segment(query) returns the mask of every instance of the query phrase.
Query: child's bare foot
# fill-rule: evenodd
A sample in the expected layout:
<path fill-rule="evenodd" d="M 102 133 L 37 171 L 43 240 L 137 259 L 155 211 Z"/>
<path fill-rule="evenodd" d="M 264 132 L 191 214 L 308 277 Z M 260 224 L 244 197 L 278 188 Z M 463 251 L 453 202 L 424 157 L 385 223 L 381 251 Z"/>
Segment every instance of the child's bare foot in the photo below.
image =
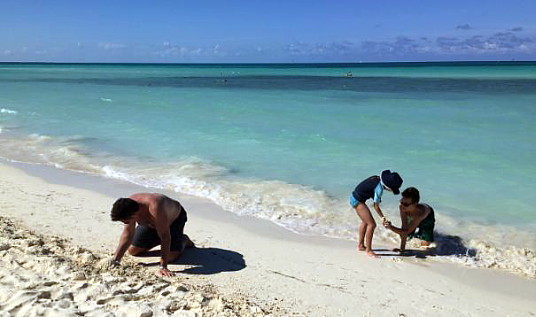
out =
<path fill-rule="evenodd" d="M 379 256 L 375 253 L 372 251 L 367 251 L 366 254 L 370 257 L 375 258 L 379 258 Z"/>
<path fill-rule="evenodd" d="M 367 248 L 363 245 L 358 245 L 357 250 L 360 251 L 365 251 L 366 249 Z"/>

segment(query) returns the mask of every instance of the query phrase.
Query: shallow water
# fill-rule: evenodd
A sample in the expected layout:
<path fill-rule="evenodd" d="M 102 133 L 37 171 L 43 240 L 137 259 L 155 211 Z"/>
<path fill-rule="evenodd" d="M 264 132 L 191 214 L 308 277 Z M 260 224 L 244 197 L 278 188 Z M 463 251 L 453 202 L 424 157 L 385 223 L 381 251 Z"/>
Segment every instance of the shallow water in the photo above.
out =
<path fill-rule="evenodd" d="M 354 64 L 336 65 L 146 65 L 0 64 L 0 155 L 9 159 L 50 164 L 60 167 L 125 179 L 143 185 L 169 189 L 210 198 L 230 211 L 270 219 L 294 231 L 349 238 L 354 236 L 358 219 L 348 210 L 347 196 L 359 181 L 384 169 L 397 170 L 404 179 L 403 187 L 414 186 L 420 189 L 423 201 L 432 205 L 438 213 L 437 227 L 439 231 L 489 243 L 536 249 L 536 239 L 533 234 L 536 224 L 535 209 L 536 137 L 536 64 L 434 64 L 370 65 Z M 386 193 L 383 200 L 386 213 L 396 220 L 398 197 Z"/>

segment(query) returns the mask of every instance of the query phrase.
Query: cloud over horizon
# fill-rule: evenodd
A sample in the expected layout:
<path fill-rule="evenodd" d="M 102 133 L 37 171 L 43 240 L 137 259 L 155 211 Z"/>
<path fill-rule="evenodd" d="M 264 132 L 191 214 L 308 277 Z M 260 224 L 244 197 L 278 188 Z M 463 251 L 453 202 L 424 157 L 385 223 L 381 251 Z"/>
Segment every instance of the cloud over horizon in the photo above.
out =
<path fill-rule="evenodd" d="M 200 45 L 189 45 L 177 44 L 167 41 L 151 45 L 138 45 L 129 43 L 109 42 L 85 42 L 79 41 L 62 48 L 58 47 L 21 48 L 1 47 L 0 54 L 5 60 L 22 61 L 60 61 L 92 62 L 96 61 L 117 62 L 123 61 L 134 62 L 292 62 L 346 62 L 369 61 L 413 61 L 461 59 L 488 59 L 513 58 L 536 59 L 536 34 L 528 33 L 523 27 L 518 26 L 486 35 L 478 34 L 467 36 L 453 34 L 437 36 L 414 36 L 400 35 L 393 38 L 380 41 L 370 40 L 346 40 L 319 42 L 294 41 L 286 44 L 270 45 L 255 43 L 219 43 Z"/>
<path fill-rule="evenodd" d="M 456 26 L 456 29 L 463 30 L 471 30 L 474 28 L 468 24 L 463 24 L 461 25 Z"/>
<path fill-rule="evenodd" d="M 152 55 L 164 58 L 184 57 L 188 58 L 203 57 L 225 56 L 228 54 L 218 43 L 212 46 L 198 47 L 191 47 L 184 45 L 179 45 L 170 43 L 166 41 L 161 46 L 151 53 Z"/>
<path fill-rule="evenodd" d="M 99 44 L 98 42 L 98 47 L 106 50 L 110 50 L 126 48 L 126 45 L 117 43 L 107 42 L 100 42 Z"/>
<path fill-rule="evenodd" d="M 399 36 L 395 39 L 390 41 L 362 41 L 361 46 L 364 51 L 375 54 L 405 55 L 430 53 L 436 55 L 476 54 L 479 55 L 490 53 L 510 53 L 514 54 L 519 53 L 523 54 L 536 53 L 536 36 L 521 36 L 509 31 L 497 32 L 491 35 L 476 35 L 468 37 L 440 36 L 434 39 L 429 39 L 425 37 L 417 38 L 412 38 L 404 36 Z"/>

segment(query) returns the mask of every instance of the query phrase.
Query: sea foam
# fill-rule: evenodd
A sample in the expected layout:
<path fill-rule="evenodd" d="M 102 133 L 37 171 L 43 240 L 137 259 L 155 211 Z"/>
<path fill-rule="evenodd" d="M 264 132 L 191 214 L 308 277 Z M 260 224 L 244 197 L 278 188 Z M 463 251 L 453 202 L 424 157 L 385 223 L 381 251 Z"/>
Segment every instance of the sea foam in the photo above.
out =
<path fill-rule="evenodd" d="M 111 156 L 100 157 L 91 152 L 80 143 L 83 137 L 55 138 L 44 135 L 35 134 L 25 137 L 2 137 L 0 144 L 0 152 L 6 159 L 51 165 L 59 168 L 100 175 L 107 177 L 126 181 L 146 187 L 169 190 L 209 199 L 231 212 L 266 219 L 297 233 L 309 235 L 320 235 L 343 239 L 355 240 L 359 219 L 346 201 L 333 197 L 322 191 L 306 186 L 276 181 L 241 179 L 232 176 L 232 171 L 195 157 L 186 158 L 180 161 L 165 163 L 154 162 L 150 163 L 123 157 Z M 476 267 L 495 268 L 536 278 L 536 259 L 534 251 L 536 242 L 531 230 L 522 230 L 518 228 L 470 223 L 454 219 L 438 211 L 436 215 L 436 227 L 435 260 L 453 262 Z M 399 244 L 398 236 L 390 231 L 378 228 L 375 234 L 376 243 L 389 244 L 395 246 Z M 386 215 L 397 223 L 397 205 L 384 205 L 383 210 Z"/>
<path fill-rule="evenodd" d="M 19 113 L 17 111 L 4 108 L 1 108 L 0 111 L 0 113 L 11 114 L 15 114 Z"/>

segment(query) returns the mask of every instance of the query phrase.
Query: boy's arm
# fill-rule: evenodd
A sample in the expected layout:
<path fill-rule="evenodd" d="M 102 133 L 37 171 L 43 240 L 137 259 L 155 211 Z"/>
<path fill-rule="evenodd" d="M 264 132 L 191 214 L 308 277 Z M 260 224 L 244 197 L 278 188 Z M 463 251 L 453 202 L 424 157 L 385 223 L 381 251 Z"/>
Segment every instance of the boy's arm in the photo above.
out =
<path fill-rule="evenodd" d="M 403 211 L 401 207 L 399 209 L 401 220 L 401 226 L 402 230 L 403 230 L 408 227 L 407 218 L 407 216 L 405 212 Z M 407 238 L 407 234 L 400 234 L 400 240 L 401 238 L 400 245 L 400 251 L 404 251 L 405 249 Z"/>
<path fill-rule="evenodd" d="M 160 273 L 164 276 L 171 276 L 172 274 L 167 268 L 168 260 L 168 256 L 170 252 L 171 239 L 170 234 L 170 230 L 165 210 L 162 205 L 162 202 L 158 202 L 154 207 L 150 205 L 150 208 L 155 208 L 154 212 L 151 213 L 155 216 L 155 228 L 159 237 L 161 241 L 161 252 L 160 269 Z"/>
<path fill-rule="evenodd" d="M 132 242 L 134 236 L 135 230 L 136 222 L 132 221 L 131 223 L 125 225 L 120 237 L 119 244 L 115 252 L 113 259 L 113 261 L 120 262 L 123 256 Z"/>
<path fill-rule="evenodd" d="M 405 234 L 401 234 L 403 235 L 400 235 L 401 240 L 400 243 L 400 248 L 399 248 L 401 252 L 405 251 L 406 242 L 407 240 L 407 235 Z"/>
<path fill-rule="evenodd" d="M 374 190 L 373 203 L 374 208 L 380 217 L 383 225 L 387 222 L 387 220 L 384 215 L 380 207 L 381 199 L 383 191 L 383 186 L 380 182 L 380 184 L 378 184 Z"/>
<path fill-rule="evenodd" d="M 406 226 L 404 226 L 404 221 L 401 229 L 393 226 L 390 223 L 387 227 L 391 230 L 398 234 L 403 235 L 407 235 L 415 230 L 423 219 L 429 214 L 427 213 L 423 213 L 422 215 L 412 218 L 411 222 Z M 401 215 L 402 217 L 402 213 L 401 211 Z"/>
<path fill-rule="evenodd" d="M 383 220 L 385 218 L 382 212 L 380 207 L 380 203 L 374 202 L 373 207 L 374 205 L 374 208 L 378 214 L 382 219 Z"/>

